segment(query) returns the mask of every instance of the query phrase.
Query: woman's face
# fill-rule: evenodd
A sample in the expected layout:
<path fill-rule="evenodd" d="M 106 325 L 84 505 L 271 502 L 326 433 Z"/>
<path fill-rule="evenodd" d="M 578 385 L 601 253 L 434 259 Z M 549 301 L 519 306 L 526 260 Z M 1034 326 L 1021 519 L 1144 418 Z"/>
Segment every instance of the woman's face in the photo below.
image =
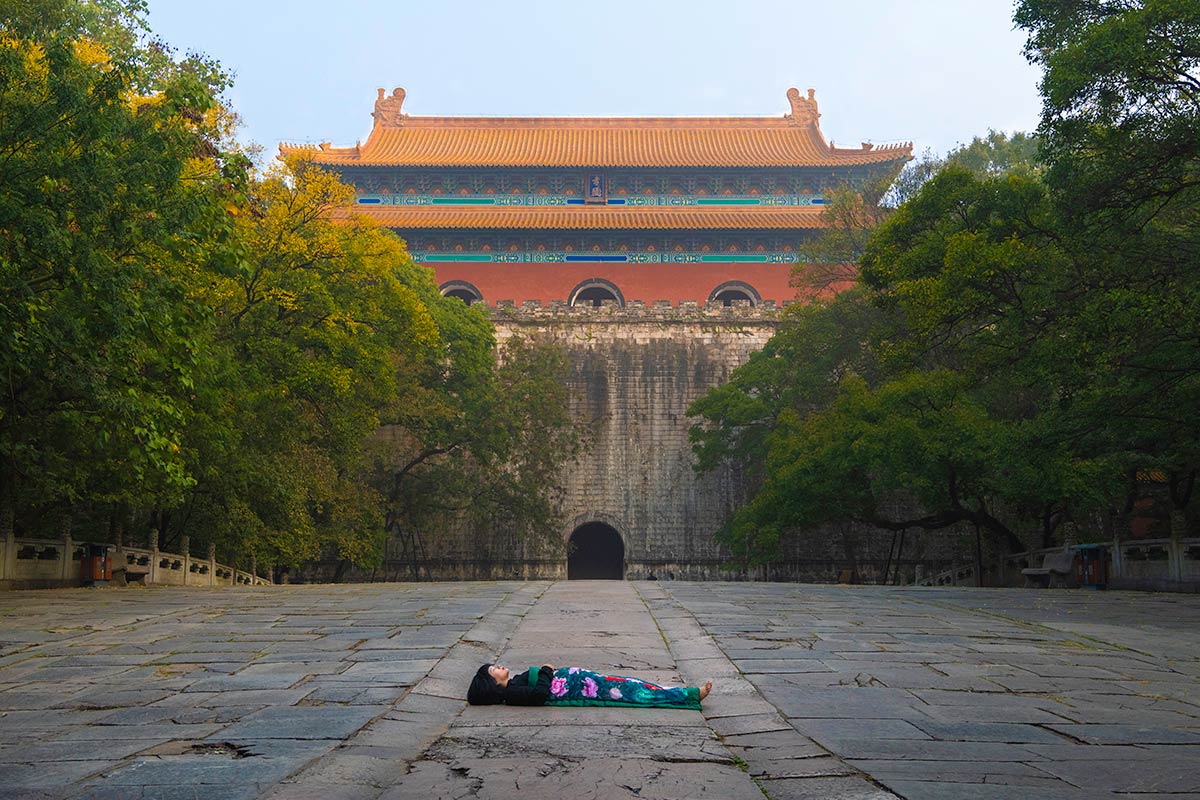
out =
<path fill-rule="evenodd" d="M 488 673 L 499 686 L 506 686 L 509 681 L 510 673 L 508 668 L 500 665 L 493 665 L 488 668 Z"/>

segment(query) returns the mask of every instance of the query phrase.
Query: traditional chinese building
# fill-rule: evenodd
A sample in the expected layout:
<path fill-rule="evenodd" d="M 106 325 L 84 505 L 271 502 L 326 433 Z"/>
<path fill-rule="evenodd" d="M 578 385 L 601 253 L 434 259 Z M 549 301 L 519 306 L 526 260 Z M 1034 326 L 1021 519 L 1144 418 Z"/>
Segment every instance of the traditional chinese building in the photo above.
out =
<path fill-rule="evenodd" d="M 830 186 L 864 181 L 909 159 L 912 145 L 833 147 L 822 135 L 814 92 L 787 91 L 791 112 L 775 117 L 575 118 L 412 117 L 402 111 L 406 91 L 397 87 L 389 97 L 380 88 L 369 138 L 355 147 L 281 145 L 282 154 L 304 153 L 320 166 L 336 171 L 357 190 L 356 210 L 401 233 L 415 259 L 433 268 L 444 293 L 493 305 L 502 300 L 626 305 L 630 300 L 679 302 L 786 301 L 795 297 L 788 278 L 802 239 L 822 224 L 821 211 Z"/>
<path fill-rule="evenodd" d="M 822 226 L 822 211 L 831 186 L 871 180 L 910 158 L 911 144 L 834 148 L 821 133 L 815 94 L 788 90 L 789 113 L 764 118 L 493 118 L 409 116 L 402 111 L 405 91 L 380 89 L 367 142 L 351 147 L 281 145 L 282 155 L 304 154 L 356 187 L 355 207 L 338 213 L 366 214 L 401 234 L 415 260 L 433 268 L 442 293 L 490 305 L 500 340 L 515 333 L 554 338 L 566 348 L 573 369 L 574 413 L 593 433 L 590 451 L 563 472 L 563 538 L 549 546 L 499 541 L 496 554 L 481 553 L 481 543 L 497 539 L 470 531 L 441 539 L 420 557 L 423 573 L 433 578 L 580 577 L 722 577 L 727 556 L 713 536 L 746 496 L 745 480 L 732 467 L 696 476 L 688 436 L 687 407 L 763 346 L 774 331 L 776 307 L 796 296 L 788 281 L 802 241 Z M 879 546 L 850 533 L 803 548 L 771 575 L 819 580 L 885 557 Z M 414 563 L 414 551 L 393 541 L 384 574 L 405 578 Z"/>

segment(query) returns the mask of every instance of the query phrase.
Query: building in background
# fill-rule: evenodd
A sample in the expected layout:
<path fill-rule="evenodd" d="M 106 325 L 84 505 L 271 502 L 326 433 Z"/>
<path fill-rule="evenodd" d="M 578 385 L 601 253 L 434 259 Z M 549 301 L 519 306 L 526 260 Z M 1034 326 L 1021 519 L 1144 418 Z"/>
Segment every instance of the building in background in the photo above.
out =
<path fill-rule="evenodd" d="M 396 88 L 389 97 L 380 88 L 369 138 L 355 147 L 280 145 L 282 155 L 300 154 L 337 173 L 357 190 L 355 210 L 399 232 L 416 260 L 433 268 L 442 291 L 470 302 L 531 301 L 598 305 L 607 299 L 623 306 L 633 300 L 730 304 L 733 300 L 785 302 L 795 297 L 788 278 L 802 240 L 822 225 L 821 211 L 830 186 L 862 182 L 892 170 L 911 157 L 911 144 L 843 148 L 831 146 L 821 133 L 815 91 L 788 90 L 790 112 L 776 117 L 546 118 L 422 117 L 403 114 L 404 89 Z"/>
<path fill-rule="evenodd" d="M 506 118 L 409 116 L 403 113 L 404 89 L 379 92 L 367 141 L 352 147 L 281 145 L 281 156 L 300 155 L 338 174 L 356 189 L 355 206 L 336 213 L 367 215 L 403 236 L 414 259 L 434 269 L 441 293 L 492 306 L 499 340 L 518 333 L 557 339 L 567 351 L 572 368 L 573 414 L 593 432 L 590 450 L 564 471 L 562 539 L 551 544 L 507 541 L 466 529 L 417 551 L 401 542 L 390 542 L 384 577 L 481 578 L 537 577 L 722 578 L 728 557 L 714 535 L 748 494 L 744 479 L 733 467 L 695 474 L 685 411 L 691 402 L 730 376 L 775 330 L 777 307 L 797 297 L 789 279 L 803 241 L 821 227 L 827 192 L 839 184 L 859 184 L 889 174 L 911 157 L 912 144 L 839 148 L 824 140 L 813 91 L 788 90 L 789 112 L 776 117 L 634 118 Z M 886 534 L 846 530 L 839 536 L 813 538 L 771 571 L 770 577 L 830 581 L 847 572 L 868 575 L 890 555 Z M 480 542 L 496 542 L 495 552 L 483 552 Z"/>

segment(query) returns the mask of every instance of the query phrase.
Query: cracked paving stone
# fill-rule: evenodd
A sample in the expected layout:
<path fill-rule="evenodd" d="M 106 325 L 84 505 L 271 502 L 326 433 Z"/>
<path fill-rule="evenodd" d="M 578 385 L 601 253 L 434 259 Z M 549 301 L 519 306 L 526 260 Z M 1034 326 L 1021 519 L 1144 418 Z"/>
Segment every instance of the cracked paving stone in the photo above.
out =
<path fill-rule="evenodd" d="M 918 781 L 886 781 L 885 785 L 902 795 L 907 800 L 981 800 L 1074 800 L 1096 800 L 1101 797 L 1116 800 L 1117 795 L 1085 790 L 1061 783 L 1056 786 L 1039 786 L 1035 789 L 1021 785 L 992 785 L 977 783 Z"/>
<path fill-rule="evenodd" d="M 1054 732 L 1055 726 L 1040 727 L 1035 725 L 991 722 L 964 722 L 948 723 L 934 720 L 924 721 L 917 720 L 912 723 L 933 738 L 945 741 L 959 741 L 1056 744 L 1064 742 L 1064 737 Z"/>
<path fill-rule="evenodd" d="M 1106 745 L 1113 744 L 1200 744 L 1200 731 L 1193 731 L 1154 726 L 1150 727 L 1116 724 L 1048 724 L 1047 728 L 1075 739 L 1090 744 Z"/>
<path fill-rule="evenodd" d="M 762 715 L 709 718 L 709 724 L 718 735 L 725 737 L 756 733 L 791 730 L 791 726 L 776 713 Z"/>
<path fill-rule="evenodd" d="M 454 728 L 425 754 L 426 758 L 445 762 L 475 757 L 502 758 L 525 756 L 536 759 L 548 756 L 565 759 L 582 759 L 597 754 L 613 757 L 681 762 L 707 762 L 733 764 L 732 758 L 711 731 L 699 727 L 576 725 L 545 724 L 536 726 L 515 726 L 503 728 Z"/>
<path fill-rule="evenodd" d="M 243 718 L 220 731 L 221 738 L 244 739 L 346 739 L 384 711 L 383 707 L 299 706 L 298 707 L 268 708 Z"/>
<path fill-rule="evenodd" d="M 25 764 L 0 764 L 0 784 L 6 792 L 21 789 L 57 789 L 95 774 L 114 766 L 115 761 L 98 759 Z"/>
<path fill-rule="evenodd" d="M 889 739 L 907 739 L 930 740 L 935 738 L 908 721 L 897 719 L 807 719 L 792 719 L 791 724 L 800 732 L 820 742 L 826 739 L 839 739 L 851 737 L 858 737 L 866 740 Z"/>
<path fill-rule="evenodd" d="M 640 798 L 644 800 L 677 800 L 681 798 L 720 798 L 724 800 L 762 800 L 763 794 L 747 774 L 732 766 L 708 763 L 662 763 L 646 759 L 622 760 L 594 757 L 579 762 L 551 758 L 493 759 L 467 759 L 445 764 L 423 761 L 399 783 L 383 793 L 379 800 L 428 800 L 433 797 L 509 800 L 515 796 L 525 800 L 607 800 L 611 798 Z"/>
<path fill-rule="evenodd" d="M 787 778 L 762 780 L 763 792 L 772 800 L 897 800 L 896 795 L 891 792 L 876 786 L 859 777 L 847 777 Z"/>

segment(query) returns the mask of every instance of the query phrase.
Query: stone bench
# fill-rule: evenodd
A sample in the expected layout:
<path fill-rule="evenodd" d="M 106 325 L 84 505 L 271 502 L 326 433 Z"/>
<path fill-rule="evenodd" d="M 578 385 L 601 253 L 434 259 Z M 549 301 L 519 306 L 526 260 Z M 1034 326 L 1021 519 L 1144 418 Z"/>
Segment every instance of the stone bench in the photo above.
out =
<path fill-rule="evenodd" d="M 1056 581 L 1064 588 L 1067 584 L 1067 578 L 1072 574 L 1076 553 L 1072 550 L 1064 550 L 1047 554 L 1043 557 L 1042 566 L 1038 568 L 1026 568 L 1022 570 L 1026 587 L 1049 587 L 1055 585 Z"/>
<path fill-rule="evenodd" d="M 129 552 L 126 556 L 126 564 L 116 564 L 113 568 L 113 581 L 119 584 L 126 583 L 137 583 L 144 584 L 150 572 L 149 557 L 145 555 L 140 555 Z"/>

